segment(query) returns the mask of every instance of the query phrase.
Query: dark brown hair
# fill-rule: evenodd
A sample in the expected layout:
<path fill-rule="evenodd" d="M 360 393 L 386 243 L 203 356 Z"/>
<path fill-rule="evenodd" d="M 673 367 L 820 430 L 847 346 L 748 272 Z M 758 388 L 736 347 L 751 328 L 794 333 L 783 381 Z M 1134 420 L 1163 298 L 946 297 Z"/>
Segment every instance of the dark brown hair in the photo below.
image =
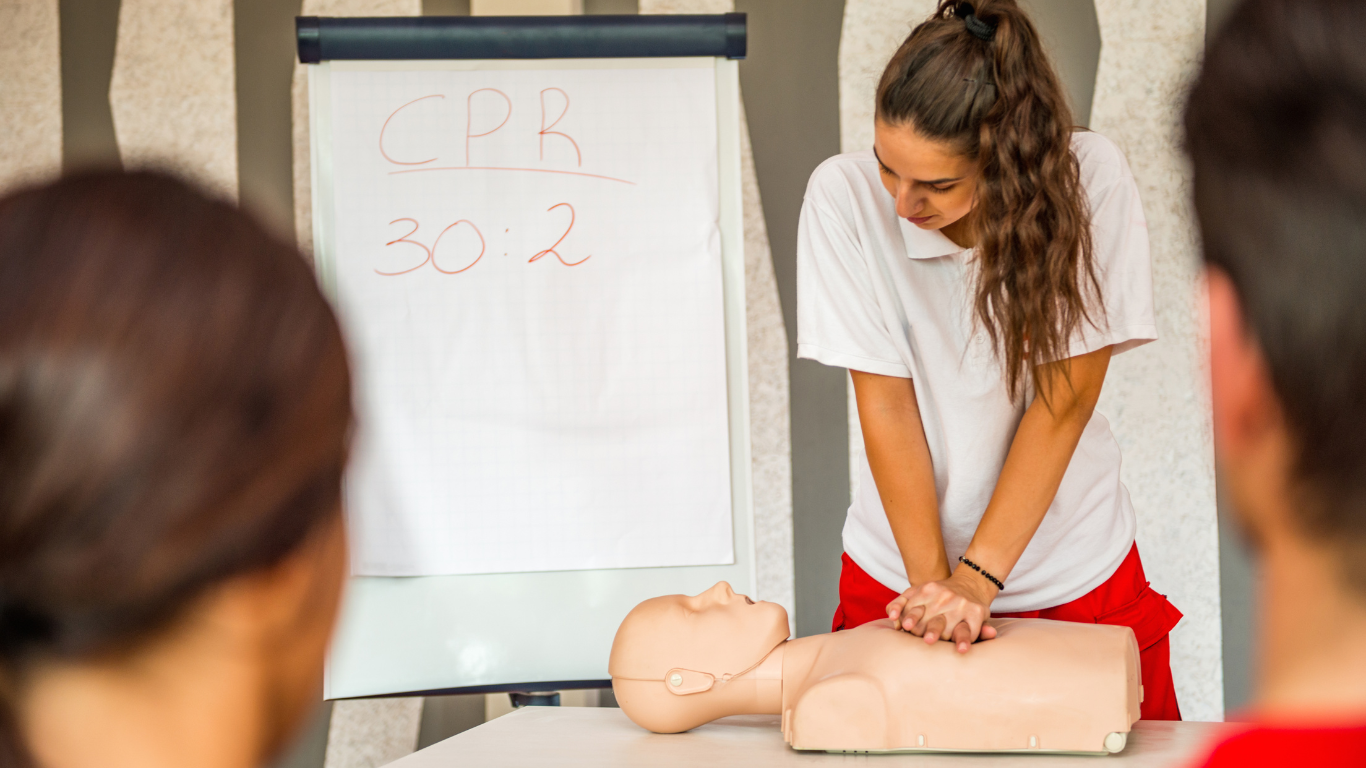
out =
<path fill-rule="evenodd" d="M 103 173 L 66 179 L 0 199 L 0 765 L 24 765 L 30 758 L 16 731 L 14 697 L 27 665 L 36 659 L 78 659 L 130 649 L 175 620 L 190 601 L 216 582 L 273 564 L 298 548 L 325 520 L 336 520 L 352 415 L 348 366 L 338 324 L 300 256 L 237 210 L 165 175 Z"/>
<path fill-rule="evenodd" d="M 977 272 L 974 311 L 1002 361 L 1010 394 L 1019 396 L 1036 366 L 1067 357 L 1069 338 L 1083 322 L 1091 322 L 1099 292 L 1094 266 L 1089 212 L 1071 142 L 1073 123 L 1070 108 L 1033 25 L 1014 0 L 984 0 L 974 5 L 942 0 L 934 16 L 915 28 L 886 66 L 876 93 L 876 118 L 892 126 L 908 125 L 923 137 L 945 143 L 978 162 L 976 202 L 968 220 L 976 241 Z"/>
<path fill-rule="evenodd" d="M 1366 307 L 1366 52 L 1366 4 L 1356 0 L 1248 0 L 1236 9 L 1212 43 L 1186 106 L 1186 144 L 1193 163 L 1193 187 L 1205 261 L 1226 273 L 1236 289 L 1250 333 L 1255 336 L 1268 365 L 1273 386 L 1297 444 L 1298 513 L 1308 533 L 1343 546 L 1346 574 L 1358 589 L 1366 592 Z"/>

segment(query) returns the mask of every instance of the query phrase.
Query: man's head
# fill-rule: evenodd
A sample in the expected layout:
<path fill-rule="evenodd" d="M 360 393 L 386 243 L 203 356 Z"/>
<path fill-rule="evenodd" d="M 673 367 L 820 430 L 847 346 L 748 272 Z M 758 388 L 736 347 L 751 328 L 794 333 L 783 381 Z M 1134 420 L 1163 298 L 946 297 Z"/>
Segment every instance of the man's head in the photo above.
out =
<path fill-rule="evenodd" d="M 1237 10 L 1210 48 L 1185 113 L 1188 152 L 1193 160 L 1195 205 L 1201 228 L 1208 278 L 1215 435 L 1221 478 L 1255 543 L 1286 534 L 1335 552 L 1348 584 L 1366 591 L 1366 314 L 1366 37 L 1366 4 L 1356 0 L 1248 0 Z"/>

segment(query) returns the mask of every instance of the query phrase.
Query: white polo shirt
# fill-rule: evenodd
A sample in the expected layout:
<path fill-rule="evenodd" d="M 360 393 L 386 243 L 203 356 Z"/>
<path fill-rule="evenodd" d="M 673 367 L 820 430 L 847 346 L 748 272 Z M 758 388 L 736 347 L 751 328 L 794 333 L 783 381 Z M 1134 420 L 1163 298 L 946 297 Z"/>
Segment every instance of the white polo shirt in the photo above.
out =
<path fill-rule="evenodd" d="M 895 214 L 895 201 L 880 182 L 878 162 L 870 150 L 834 156 L 817 168 L 810 179 L 802 210 L 798 247 L 798 356 L 829 365 L 912 380 L 932 459 L 942 532 L 951 566 L 966 551 L 990 499 L 1032 390 L 1021 404 L 1008 397 L 1003 370 L 973 314 L 973 250 L 963 250 L 938 231 L 924 231 Z M 1096 411 L 1084 431 L 1052 505 L 992 607 L 997 613 L 1033 610 L 1064 604 L 1085 594 L 1111 577 L 1127 554 L 1135 537 L 1135 515 L 1120 476 L 1121 454 L 1105 417 Z M 1115 355 L 1155 339 L 1148 232 L 1134 178 L 1122 153 L 1111 141 L 1094 132 L 1077 132 L 1072 142 L 1091 210 L 1095 260 L 1105 315 L 1099 330 L 1086 324 L 1070 341 L 1069 357 L 1114 345 Z M 872 577 L 899 593 L 910 586 L 902 560 L 864 455 L 859 457 L 859 483 L 842 533 L 845 552 Z"/>

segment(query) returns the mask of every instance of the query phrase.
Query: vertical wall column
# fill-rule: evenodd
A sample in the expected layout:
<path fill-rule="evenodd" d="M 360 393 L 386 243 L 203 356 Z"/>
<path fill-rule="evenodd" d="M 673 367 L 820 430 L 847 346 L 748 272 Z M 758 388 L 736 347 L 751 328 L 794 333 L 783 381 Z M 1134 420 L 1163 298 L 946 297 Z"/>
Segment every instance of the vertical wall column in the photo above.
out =
<path fill-rule="evenodd" d="M 785 606 L 795 633 L 796 611 L 793 553 L 790 403 L 788 344 L 743 103 L 740 110 L 741 160 L 745 259 L 749 398 L 757 584 L 757 598 Z M 685 13 L 692 14 L 716 14 L 734 11 L 734 0 L 640 0 L 641 14 Z"/>
<path fill-rule="evenodd" d="M 1181 150 L 1180 118 L 1187 83 L 1193 77 L 1204 47 L 1205 0 L 1155 0 L 1140 4 L 1125 0 L 1096 0 L 1102 43 L 1091 121 L 1092 128 L 1115 141 L 1126 153 L 1140 190 L 1148 225 L 1153 259 L 1153 285 L 1159 341 L 1114 358 L 1097 410 L 1110 417 L 1124 456 L 1122 476 L 1138 513 L 1138 538 L 1147 576 L 1186 616 L 1172 633 L 1172 664 L 1180 707 L 1188 720 L 1219 720 L 1223 717 L 1219 570 L 1209 386 L 1205 362 L 1206 330 L 1200 307 L 1197 234 L 1190 205 L 1189 172 Z"/>
<path fill-rule="evenodd" d="M 120 154 L 125 168 L 152 167 L 167 169 L 200 183 L 211 191 L 235 201 L 237 194 L 237 153 L 233 0 L 123 0 L 120 8 L 117 43 L 110 89 L 110 102 Z"/>
<path fill-rule="evenodd" d="M 11 0 L 0 5 L 0 114 L 0 185 L 0 190 L 54 176 L 62 170 L 62 121 L 60 39 L 58 0 L 30 0 L 22 3 Z"/>
<path fill-rule="evenodd" d="M 874 100 L 877 84 L 888 61 L 916 24 L 929 17 L 937 5 L 936 0 L 846 0 L 839 55 L 840 109 L 840 148 L 845 153 L 872 148 L 874 135 Z M 853 386 L 851 381 L 848 386 L 849 456 L 850 497 L 857 493 L 860 480 L 859 466 L 864 447 Z"/>

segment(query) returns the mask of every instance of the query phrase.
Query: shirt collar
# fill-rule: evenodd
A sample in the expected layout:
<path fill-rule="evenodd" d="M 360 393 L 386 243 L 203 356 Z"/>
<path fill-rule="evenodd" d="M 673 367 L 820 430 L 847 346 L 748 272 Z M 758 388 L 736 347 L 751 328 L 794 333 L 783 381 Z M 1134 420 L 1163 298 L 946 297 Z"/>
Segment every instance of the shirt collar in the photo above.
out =
<path fill-rule="evenodd" d="M 906 248 L 907 256 L 912 259 L 920 260 L 938 258 L 959 254 L 969 250 L 959 246 L 938 230 L 925 230 L 897 215 L 897 220 L 901 230 Z"/>

